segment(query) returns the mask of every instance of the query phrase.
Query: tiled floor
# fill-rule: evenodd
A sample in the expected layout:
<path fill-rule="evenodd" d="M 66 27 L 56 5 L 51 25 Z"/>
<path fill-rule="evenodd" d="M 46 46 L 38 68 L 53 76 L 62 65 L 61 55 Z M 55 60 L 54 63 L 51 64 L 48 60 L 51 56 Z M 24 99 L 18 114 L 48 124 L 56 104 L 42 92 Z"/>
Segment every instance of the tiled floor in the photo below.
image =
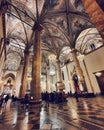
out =
<path fill-rule="evenodd" d="M 84 98 L 80 98 L 80 101 L 78 102 L 73 98 L 68 98 L 68 102 L 66 103 L 54 104 L 50 104 L 48 109 L 45 107 L 44 102 L 41 108 L 40 115 L 39 117 L 38 108 L 35 107 L 37 106 L 31 106 L 27 109 L 24 108 L 18 104 L 9 104 L 8 102 L 8 105 L 6 109 L 2 109 L 0 113 L 0 130 L 104 130 L 104 97 L 95 97 L 93 98 L 87 98 L 89 99 Z"/>

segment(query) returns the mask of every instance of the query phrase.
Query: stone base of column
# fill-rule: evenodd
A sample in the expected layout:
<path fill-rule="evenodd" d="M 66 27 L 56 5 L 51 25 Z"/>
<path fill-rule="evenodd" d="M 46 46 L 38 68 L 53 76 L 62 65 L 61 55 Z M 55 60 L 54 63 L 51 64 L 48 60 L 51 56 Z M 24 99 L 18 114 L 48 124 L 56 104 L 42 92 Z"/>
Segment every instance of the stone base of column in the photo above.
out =
<path fill-rule="evenodd" d="M 87 92 L 87 90 L 86 83 L 84 81 L 80 81 L 79 84 L 80 90 L 83 92 Z"/>
<path fill-rule="evenodd" d="M 41 104 L 42 100 L 41 99 L 39 100 L 34 100 L 30 99 L 30 105 L 35 105 L 33 104 L 37 105 L 36 104 L 38 105 Z"/>
<path fill-rule="evenodd" d="M 56 84 L 57 90 L 62 91 L 65 89 L 65 86 L 63 82 L 62 81 L 58 81 Z"/>

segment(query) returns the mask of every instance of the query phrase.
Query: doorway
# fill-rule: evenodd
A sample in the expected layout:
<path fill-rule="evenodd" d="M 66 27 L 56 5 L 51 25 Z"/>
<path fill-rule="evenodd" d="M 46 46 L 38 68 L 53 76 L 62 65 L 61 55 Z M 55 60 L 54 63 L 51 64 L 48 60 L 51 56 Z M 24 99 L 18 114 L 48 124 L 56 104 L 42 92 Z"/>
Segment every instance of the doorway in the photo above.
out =
<path fill-rule="evenodd" d="M 100 88 L 102 96 L 103 94 L 104 96 L 104 71 L 99 72 L 99 74 L 98 76 L 96 72 L 95 74 L 96 78 Z"/>

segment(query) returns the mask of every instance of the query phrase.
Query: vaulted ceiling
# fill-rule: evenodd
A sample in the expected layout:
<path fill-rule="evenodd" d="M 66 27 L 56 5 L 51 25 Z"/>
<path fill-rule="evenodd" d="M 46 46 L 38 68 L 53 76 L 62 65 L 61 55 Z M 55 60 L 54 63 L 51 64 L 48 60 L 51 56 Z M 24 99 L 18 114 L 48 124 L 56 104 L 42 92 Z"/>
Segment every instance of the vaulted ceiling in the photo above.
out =
<path fill-rule="evenodd" d="M 103 44 L 102 41 L 101 37 L 98 32 L 95 28 L 90 19 L 87 13 L 86 13 L 82 3 L 81 0 L 6 0 L 8 5 L 7 13 L 5 14 L 6 20 L 6 30 L 7 44 L 8 42 L 7 49 L 7 59 L 5 63 L 5 69 L 12 70 L 17 70 L 19 67 L 21 60 L 24 56 L 24 50 L 27 44 L 30 49 L 31 54 L 32 52 L 32 46 L 34 42 L 33 29 L 34 23 L 36 22 L 37 18 L 37 11 L 38 9 L 39 16 L 39 20 L 40 24 L 43 28 L 43 30 L 41 36 L 42 51 L 43 51 L 42 57 L 46 57 L 46 60 L 41 60 L 46 62 L 49 54 L 52 53 L 56 55 L 60 56 L 60 60 L 64 61 L 65 58 L 70 59 L 72 58 L 70 52 L 72 48 L 76 48 L 80 53 L 86 54 L 91 51 L 92 51 L 92 49 L 90 45 L 93 43 L 95 45 L 95 49 L 99 47 Z"/>

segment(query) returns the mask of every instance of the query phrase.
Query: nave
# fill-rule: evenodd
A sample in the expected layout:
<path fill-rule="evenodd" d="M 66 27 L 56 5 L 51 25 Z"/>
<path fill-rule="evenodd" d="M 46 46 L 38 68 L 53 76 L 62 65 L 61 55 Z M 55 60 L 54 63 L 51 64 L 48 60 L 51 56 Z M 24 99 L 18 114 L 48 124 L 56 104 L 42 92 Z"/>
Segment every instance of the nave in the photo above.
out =
<path fill-rule="evenodd" d="M 21 106 L 21 104 L 17 103 L 11 103 L 11 101 L 8 101 L 6 108 L 2 108 L 0 114 L 0 130 L 104 130 L 104 107 L 103 96 L 96 96 L 98 97 L 88 98 L 80 98 L 79 101 L 80 102 L 76 102 L 75 98 L 68 98 L 68 102 L 64 103 L 54 104 L 50 103 L 48 108 L 47 106 L 46 108 L 45 102 L 42 102 L 42 105 L 40 113 L 40 120 L 38 120 L 38 118 L 37 113 L 38 109 L 33 109 L 36 108 L 35 105 L 32 105 L 27 108 L 25 106 Z"/>

